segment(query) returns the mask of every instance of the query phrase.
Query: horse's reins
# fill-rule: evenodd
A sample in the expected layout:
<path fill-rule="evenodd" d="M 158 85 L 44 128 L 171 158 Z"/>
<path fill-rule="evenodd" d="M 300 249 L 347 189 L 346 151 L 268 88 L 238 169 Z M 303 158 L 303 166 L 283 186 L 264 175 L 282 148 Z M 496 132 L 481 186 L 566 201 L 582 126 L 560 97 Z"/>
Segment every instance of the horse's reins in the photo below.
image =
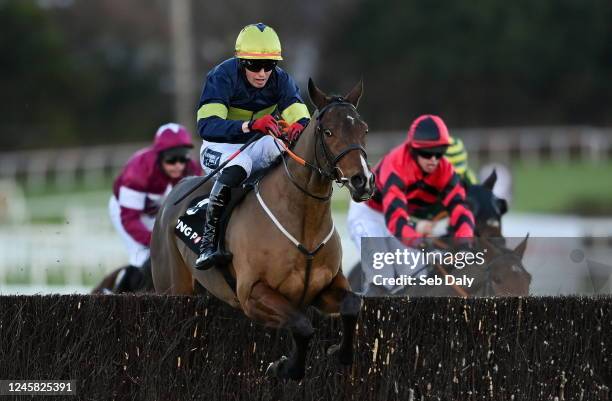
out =
<path fill-rule="evenodd" d="M 285 156 L 286 154 L 299 164 L 309 168 L 327 179 L 335 181 L 342 185 L 348 180 L 342 173 L 340 169 L 336 166 L 340 159 L 352 150 L 359 150 L 366 157 L 366 152 L 362 145 L 357 144 L 353 144 L 344 149 L 336 156 L 332 158 L 331 154 L 323 138 L 323 134 L 332 135 L 330 130 L 322 128 L 321 119 L 324 113 L 333 106 L 348 105 L 354 109 L 354 105 L 348 102 L 341 97 L 334 97 L 331 102 L 320 110 L 317 116 L 317 120 L 315 150 L 315 164 L 310 163 L 291 151 L 285 143 L 281 141 L 281 145 L 284 149 L 286 153 L 282 156 L 283 163 L 289 180 L 299 189 L 308 196 L 321 201 L 325 201 L 330 200 L 333 188 L 328 195 L 322 197 L 311 193 L 300 185 L 291 174 L 288 168 Z M 302 306 L 307 292 L 310 273 L 312 266 L 312 261 L 316 255 L 331 238 L 335 230 L 335 226 L 333 221 L 329 232 L 322 242 L 311 251 L 310 251 L 292 235 L 282 225 L 267 206 L 260 194 L 259 187 L 259 183 L 256 183 L 254 189 L 256 197 L 262 208 L 282 234 L 292 242 L 301 253 L 305 255 L 306 261 L 304 287 L 300 299 L 299 306 Z M 317 152 L 319 137 L 326 161 L 333 171 L 333 172 L 326 171 L 320 166 Z M 276 143 L 280 142 L 275 140 Z"/>
<path fill-rule="evenodd" d="M 245 143 L 237 150 L 233 153 L 222 163 L 218 166 L 212 171 L 176 200 L 173 204 L 176 205 L 183 201 L 183 200 L 201 186 L 207 182 L 213 177 L 231 161 L 235 158 L 241 153 L 248 147 L 255 142 L 261 138 L 263 134 L 258 133 L 254 135 Z"/>
<path fill-rule="evenodd" d="M 345 155 L 354 150 L 359 150 L 363 156 L 367 161 L 367 154 L 364 148 L 359 144 L 355 143 L 348 146 L 335 156 L 330 151 L 322 135 L 332 136 L 329 129 L 323 128 L 321 120 L 324 114 L 333 106 L 347 106 L 356 111 L 355 106 L 341 97 L 334 97 L 329 104 L 325 106 L 318 112 L 317 119 L 317 125 L 315 129 L 315 164 L 309 162 L 294 153 L 284 142 L 280 141 L 280 146 L 286 151 L 283 154 L 282 159 L 285 171 L 291 183 L 308 196 L 321 201 L 327 201 L 332 197 L 333 187 L 326 196 L 319 196 L 311 193 L 306 189 L 300 185 L 289 171 L 285 155 L 289 156 L 300 165 L 308 168 L 331 181 L 334 181 L 342 186 L 349 180 L 344 175 L 342 171 L 337 165 L 338 163 Z M 320 164 L 318 151 L 319 145 L 319 141 L 323 150 L 324 159 L 330 167 L 330 171 L 326 171 Z M 279 141 L 274 142 L 278 145 Z"/>
<path fill-rule="evenodd" d="M 451 286 L 459 295 L 460 296 L 464 297 L 468 297 L 469 293 L 460 286 L 456 284 L 451 284 Z M 440 265 L 439 264 L 435 264 L 436 269 L 445 277 L 449 275 L 447 271 Z"/>

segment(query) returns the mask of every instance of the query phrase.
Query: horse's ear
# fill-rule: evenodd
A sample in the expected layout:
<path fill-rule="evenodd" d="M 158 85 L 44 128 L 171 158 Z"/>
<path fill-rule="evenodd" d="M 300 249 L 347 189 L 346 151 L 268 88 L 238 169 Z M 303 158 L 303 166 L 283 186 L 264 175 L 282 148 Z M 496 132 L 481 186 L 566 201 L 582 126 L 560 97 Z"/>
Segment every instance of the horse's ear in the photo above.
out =
<path fill-rule="evenodd" d="M 363 79 L 360 79 L 360 80 L 355 86 L 345 97 L 345 99 L 356 107 L 358 106 L 358 104 L 363 92 Z"/>
<path fill-rule="evenodd" d="M 514 249 L 514 253 L 518 256 L 519 256 L 522 261 L 526 249 L 529 236 L 529 233 L 528 233 L 523 241 Z"/>
<path fill-rule="evenodd" d="M 501 215 L 504 215 L 506 212 L 507 214 L 508 208 L 507 202 L 505 199 L 501 198 L 500 198 L 496 200 L 497 204 L 498 207 Z"/>
<path fill-rule="evenodd" d="M 323 92 L 316 86 L 311 78 L 309 78 L 308 85 L 309 96 L 312 102 L 316 108 L 320 110 L 329 103 L 329 99 L 327 95 Z"/>
<path fill-rule="evenodd" d="M 486 188 L 492 191 L 497 179 L 496 169 L 493 169 L 493 170 L 489 176 L 489 177 L 486 178 L 482 185 Z"/>

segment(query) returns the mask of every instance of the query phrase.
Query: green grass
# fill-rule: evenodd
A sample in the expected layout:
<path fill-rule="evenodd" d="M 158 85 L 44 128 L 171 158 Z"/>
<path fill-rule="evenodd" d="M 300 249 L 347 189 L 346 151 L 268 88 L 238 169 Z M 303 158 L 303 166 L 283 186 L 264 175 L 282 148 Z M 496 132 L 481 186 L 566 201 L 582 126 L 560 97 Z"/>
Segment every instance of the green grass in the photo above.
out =
<path fill-rule="evenodd" d="M 45 284 L 56 286 L 67 285 L 66 273 L 62 270 L 62 266 L 52 271 L 47 272 L 47 278 Z M 6 285 L 29 285 L 31 282 L 30 276 L 28 272 L 23 271 L 18 273 L 11 273 L 7 274 L 6 281 Z M 86 272 L 83 272 L 81 279 L 83 286 L 96 286 L 105 276 L 103 272 L 95 274 Z"/>
<path fill-rule="evenodd" d="M 77 179 L 73 186 L 67 188 L 63 188 L 56 185 L 53 180 L 48 181 L 46 184 L 39 187 L 32 188 L 27 185 L 25 181 L 18 179 L 18 183 L 23 190 L 26 198 L 54 195 L 62 195 L 68 193 L 76 193 L 98 191 L 108 190 L 110 194 L 114 180 L 114 176 L 106 175 L 99 179 L 91 182 L 85 181 L 81 178 Z"/>
<path fill-rule="evenodd" d="M 514 198 L 512 204 L 512 210 L 536 212 L 573 213 L 587 215 L 612 214 L 612 161 L 598 163 L 571 163 L 567 164 L 557 163 L 534 164 L 524 163 L 513 165 Z"/>

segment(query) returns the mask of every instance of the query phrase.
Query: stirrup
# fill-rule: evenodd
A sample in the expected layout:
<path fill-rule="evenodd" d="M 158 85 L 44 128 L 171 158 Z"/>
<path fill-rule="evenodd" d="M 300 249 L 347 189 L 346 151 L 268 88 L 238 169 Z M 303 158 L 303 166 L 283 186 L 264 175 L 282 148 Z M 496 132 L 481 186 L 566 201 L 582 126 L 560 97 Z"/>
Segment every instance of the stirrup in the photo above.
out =
<path fill-rule="evenodd" d="M 204 271 L 209 269 L 213 267 L 218 264 L 219 255 L 218 257 L 218 251 L 205 255 L 204 253 L 200 254 L 196 260 L 194 265 L 196 270 L 200 270 Z"/>

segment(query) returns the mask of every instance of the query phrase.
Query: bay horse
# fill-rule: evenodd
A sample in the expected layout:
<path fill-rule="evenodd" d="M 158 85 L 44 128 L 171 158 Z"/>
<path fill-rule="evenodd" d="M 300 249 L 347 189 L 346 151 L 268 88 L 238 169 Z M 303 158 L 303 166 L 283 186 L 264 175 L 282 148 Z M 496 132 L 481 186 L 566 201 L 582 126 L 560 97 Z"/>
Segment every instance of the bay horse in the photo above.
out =
<path fill-rule="evenodd" d="M 476 246 L 473 252 L 484 251 L 484 263 L 480 266 L 471 266 L 465 269 L 449 268 L 439 265 L 434 265 L 428 277 L 433 278 L 438 277 L 445 282 L 447 276 L 460 277 L 467 276 L 473 280 L 472 287 L 453 285 L 419 285 L 406 287 L 395 295 L 408 296 L 504 296 L 523 296 L 528 295 L 532 277 L 523 264 L 522 259 L 527 248 L 529 235 L 527 235 L 513 250 L 500 245 L 499 237 L 489 238 L 483 237 L 475 238 Z M 436 241 L 438 244 L 437 249 L 446 250 L 453 250 L 452 242 Z"/>
<path fill-rule="evenodd" d="M 341 269 L 342 252 L 340 238 L 332 221 L 330 203 L 333 181 L 346 186 L 355 201 L 365 201 L 371 197 L 374 186 L 374 177 L 368 164 L 364 145 L 368 127 L 356 110 L 363 88 L 361 81 L 344 97 L 326 95 L 309 79 L 308 89 L 310 98 L 317 110 L 293 147 L 292 158 L 283 153 L 281 164 L 271 169 L 233 211 L 225 231 L 225 247 L 233 256 L 228 265 L 200 271 L 193 268 L 196 255 L 177 238 L 174 231 L 178 217 L 183 215 L 192 199 L 209 193 L 212 183 L 208 183 L 177 204 L 173 204 L 201 178 L 184 179 L 173 189 L 159 211 L 152 234 L 151 251 L 153 280 L 156 292 L 162 294 L 194 294 L 194 282 L 198 282 L 216 297 L 243 311 L 246 316 L 269 327 L 289 329 L 294 339 L 291 353 L 270 364 L 267 374 L 283 379 L 300 380 L 304 376 L 307 351 L 314 329 L 304 310 L 311 305 L 327 314 L 341 315 L 343 325 L 342 339 L 327 352 L 345 366 L 352 364 L 354 332 L 362 300 L 352 291 Z M 219 269 L 227 269 L 236 282 L 236 292 L 232 289 Z"/>
<path fill-rule="evenodd" d="M 502 230 L 502 216 L 507 213 L 508 209 L 507 201 L 503 198 L 499 198 L 493 193 L 493 189 L 497 180 L 497 174 L 495 168 L 486 179 L 480 184 L 466 184 L 466 199 L 474 216 L 475 222 L 475 227 L 474 232 L 476 236 L 481 237 L 495 239 L 498 243 L 503 239 Z"/>

